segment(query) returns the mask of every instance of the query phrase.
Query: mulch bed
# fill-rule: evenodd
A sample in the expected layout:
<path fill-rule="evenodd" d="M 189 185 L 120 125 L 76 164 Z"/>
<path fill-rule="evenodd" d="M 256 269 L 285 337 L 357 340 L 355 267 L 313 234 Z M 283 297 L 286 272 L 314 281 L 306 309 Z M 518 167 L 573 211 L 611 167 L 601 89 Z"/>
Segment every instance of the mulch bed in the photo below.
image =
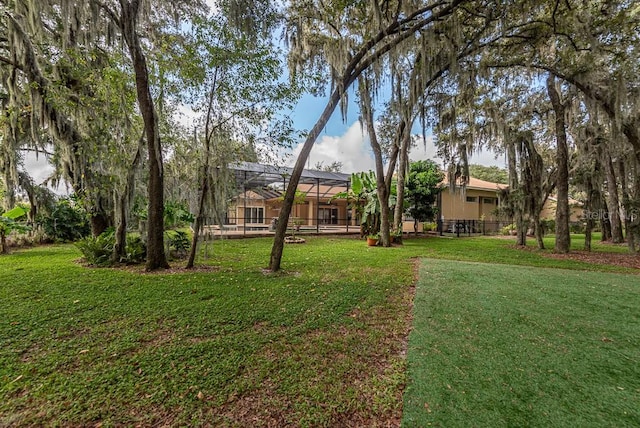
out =
<path fill-rule="evenodd" d="M 636 269 L 640 269 L 640 255 L 635 254 L 613 253 L 590 252 L 582 251 L 574 251 L 566 254 L 552 253 L 545 254 L 545 257 L 556 259 L 581 261 L 592 264 L 608 265 Z"/>

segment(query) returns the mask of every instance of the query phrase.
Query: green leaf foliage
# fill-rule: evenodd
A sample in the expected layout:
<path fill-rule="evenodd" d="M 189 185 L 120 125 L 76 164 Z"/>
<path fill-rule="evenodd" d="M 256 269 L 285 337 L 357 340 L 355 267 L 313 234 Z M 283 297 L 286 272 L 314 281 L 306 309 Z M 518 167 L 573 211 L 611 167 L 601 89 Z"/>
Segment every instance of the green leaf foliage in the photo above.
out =
<path fill-rule="evenodd" d="M 59 200 L 50 214 L 40 216 L 37 221 L 44 229 L 48 237 L 57 242 L 73 242 L 90 234 L 90 228 L 86 211 L 73 201 L 67 198 Z"/>
<path fill-rule="evenodd" d="M 354 205 L 361 219 L 361 227 L 364 235 L 373 235 L 379 233 L 380 229 L 380 220 L 381 210 L 377 190 L 377 183 L 374 171 L 352 173 L 350 187 L 349 192 L 341 192 L 335 195 L 334 198 L 349 199 Z M 391 186 L 391 193 L 389 199 L 389 207 L 392 208 L 395 206 L 397 199 L 396 191 L 397 187 L 394 180 Z"/>
<path fill-rule="evenodd" d="M 108 267 L 114 264 L 113 254 L 115 243 L 115 235 L 112 227 L 97 237 L 89 236 L 78 241 L 75 245 L 81 252 L 86 262 L 90 265 L 98 267 Z M 128 235 L 126 241 L 125 258 L 118 260 L 119 263 L 130 264 L 137 264 L 145 262 L 146 256 L 146 246 L 140 237 Z"/>
<path fill-rule="evenodd" d="M 16 220 L 22 217 L 25 217 L 29 211 L 29 210 L 21 206 L 17 206 L 12 209 L 2 214 L 2 217 L 8 218 L 9 219 Z"/>
<path fill-rule="evenodd" d="M 488 166 L 473 164 L 469 166 L 469 170 L 470 176 L 482 180 L 497 183 L 504 184 L 508 184 L 508 172 L 506 169 L 495 166 Z"/>
<path fill-rule="evenodd" d="M 436 212 L 434 205 L 438 194 L 441 191 L 440 184 L 444 177 L 444 175 L 435 162 L 428 160 L 422 160 L 410 163 L 410 169 L 406 186 L 406 199 L 409 204 L 408 213 L 417 221 L 422 222 L 432 220 Z"/>

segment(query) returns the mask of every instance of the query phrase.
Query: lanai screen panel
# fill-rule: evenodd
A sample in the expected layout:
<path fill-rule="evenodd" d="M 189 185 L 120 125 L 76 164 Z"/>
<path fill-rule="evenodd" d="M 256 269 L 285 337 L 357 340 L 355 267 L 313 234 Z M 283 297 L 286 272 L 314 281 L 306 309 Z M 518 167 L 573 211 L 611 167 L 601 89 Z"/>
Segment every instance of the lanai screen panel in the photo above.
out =
<path fill-rule="evenodd" d="M 237 189 L 251 189 L 262 188 L 273 185 L 284 189 L 288 182 L 292 172 L 292 168 L 286 167 L 280 167 L 249 162 L 242 162 L 228 167 L 235 172 Z M 350 181 L 350 175 L 341 173 L 310 170 L 304 169 L 300 179 L 300 184 L 307 184 L 312 186 L 308 192 L 311 195 L 315 195 L 318 191 L 318 185 L 323 186 L 318 196 L 321 198 L 333 195 L 332 189 L 337 186 L 342 190 L 348 188 Z"/>

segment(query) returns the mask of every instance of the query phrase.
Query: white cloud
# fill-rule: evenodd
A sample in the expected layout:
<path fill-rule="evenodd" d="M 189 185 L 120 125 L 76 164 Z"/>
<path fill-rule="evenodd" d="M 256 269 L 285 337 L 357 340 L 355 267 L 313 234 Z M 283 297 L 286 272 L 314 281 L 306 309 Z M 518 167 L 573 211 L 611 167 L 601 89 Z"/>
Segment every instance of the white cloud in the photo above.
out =
<path fill-rule="evenodd" d="M 375 166 L 368 139 L 363 133 L 359 122 L 354 122 L 342 136 L 321 136 L 314 146 L 307 162 L 307 167 L 312 168 L 319 162 L 328 165 L 335 161 L 341 162 L 343 167 L 341 172 L 346 173 L 373 170 Z M 294 148 L 290 164 L 294 164 L 302 148 L 302 143 Z"/>
<path fill-rule="evenodd" d="M 24 168 L 29 174 L 33 179 L 35 183 L 39 185 L 43 183 L 49 176 L 53 172 L 53 168 L 47 160 L 45 155 L 41 154 L 40 153 L 37 157 L 35 152 L 27 152 L 25 155 L 23 160 L 24 164 Z"/>
<path fill-rule="evenodd" d="M 437 156 L 437 149 L 434 144 L 433 135 L 426 135 L 426 144 L 421 136 L 417 144 L 411 151 L 409 156 L 411 161 L 430 159 L 439 164 L 442 168 L 446 168 L 448 166 L 443 164 L 443 159 Z M 503 168 L 505 167 L 505 161 L 504 156 L 499 155 L 496 159 L 496 154 L 490 150 L 486 150 L 479 152 L 474 152 L 469 158 L 469 164 L 478 164 L 486 166 L 497 166 Z"/>
<path fill-rule="evenodd" d="M 427 135 L 425 140 L 420 136 L 415 147 L 412 148 L 409 154 L 410 161 L 424 160 L 429 159 L 434 161 L 438 163 L 442 166 L 442 160 L 437 157 L 437 150 L 434 144 L 432 135 Z"/>
<path fill-rule="evenodd" d="M 319 162 L 328 165 L 336 161 L 341 162 L 343 166 L 342 172 L 347 173 L 374 170 L 375 165 L 368 138 L 356 120 L 342 136 L 331 136 L 327 135 L 321 136 L 314 146 L 307 161 L 307 168 L 312 168 Z M 411 151 L 409 156 L 411 161 L 430 159 L 434 161 L 444 168 L 443 160 L 437 156 L 437 152 L 432 135 L 426 135 L 426 145 L 420 136 L 418 143 Z M 500 156 L 496 159 L 495 152 L 486 150 L 475 154 L 469 158 L 469 162 L 480 165 L 505 167 L 504 156 Z M 292 154 L 286 162 L 291 167 L 297 159 L 302 147 L 302 143 L 295 147 Z"/>

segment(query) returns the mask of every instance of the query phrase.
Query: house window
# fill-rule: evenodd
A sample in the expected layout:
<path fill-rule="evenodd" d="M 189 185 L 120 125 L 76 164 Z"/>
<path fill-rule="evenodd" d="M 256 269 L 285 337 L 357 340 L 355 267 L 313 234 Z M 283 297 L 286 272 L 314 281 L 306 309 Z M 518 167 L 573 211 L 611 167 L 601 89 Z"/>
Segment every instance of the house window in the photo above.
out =
<path fill-rule="evenodd" d="M 466 198 L 466 202 L 473 203 L 477 202 L 477 197 L 473 196 L 467 196 Z"/>
<path fill-rule="evenodd" d="M 495 204 L 496 200 L 493 198 L 483 198 L 483 203 L 486 204 Z"/>
<path fill-rule="evenodd" d="M 245 207 L 244 211 L 245 223 L 249 223 L 258 224 L 264 223 L 264 208 L 258 207 Z"/>

